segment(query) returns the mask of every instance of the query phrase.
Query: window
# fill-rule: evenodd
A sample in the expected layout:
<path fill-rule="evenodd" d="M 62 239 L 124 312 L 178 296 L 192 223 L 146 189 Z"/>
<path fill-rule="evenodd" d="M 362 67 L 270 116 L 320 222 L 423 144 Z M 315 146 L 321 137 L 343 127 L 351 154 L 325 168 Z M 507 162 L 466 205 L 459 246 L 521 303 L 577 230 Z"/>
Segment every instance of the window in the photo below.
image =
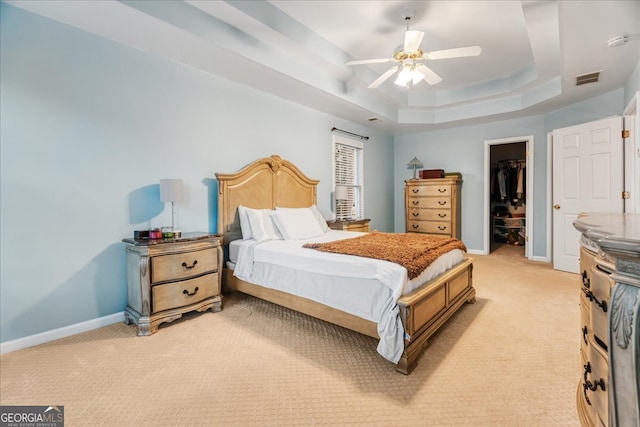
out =
<path fill-rule="evenodd" d="M 334 166 L 334 194 L 336 219 L 340 220 L 360 218 L 364 218 L 363 153 L 363 145 L 361 141 L 341 137 L 333 135 L 333 142 Z"/>

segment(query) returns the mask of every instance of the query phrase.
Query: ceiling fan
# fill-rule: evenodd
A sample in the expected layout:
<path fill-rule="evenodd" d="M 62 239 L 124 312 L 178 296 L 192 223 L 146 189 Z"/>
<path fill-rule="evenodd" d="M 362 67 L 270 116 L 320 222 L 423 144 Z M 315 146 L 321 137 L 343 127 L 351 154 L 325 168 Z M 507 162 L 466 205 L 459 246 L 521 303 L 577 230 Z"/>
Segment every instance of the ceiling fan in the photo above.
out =
<path fill-rule="evenodd" d="M 442 50 L 424 53 L 419 47 L 424 35 L 423 31 L 409 30 L 409 22 L 416 12 L 412 10 L 402 11 L 402 17 L 406 20 L 407 29 L 405 33 L 404 45 L 390 58 L 355 60 L 347 61 L 345 65 L 355 65 L 377 63 L 397 62 L 397 64 L 390 68 L 368 86 L 368 88 L 376 88 L 399 71 L 395 84 L 409 87 L 411 82 L 414 85 L 424 80 L 430 85 L 434 85 L 440 82 L 442 78 L 420 61 L 475 56 L 481 54 L 481 48 L 477 46 L 472 46 Z"/>

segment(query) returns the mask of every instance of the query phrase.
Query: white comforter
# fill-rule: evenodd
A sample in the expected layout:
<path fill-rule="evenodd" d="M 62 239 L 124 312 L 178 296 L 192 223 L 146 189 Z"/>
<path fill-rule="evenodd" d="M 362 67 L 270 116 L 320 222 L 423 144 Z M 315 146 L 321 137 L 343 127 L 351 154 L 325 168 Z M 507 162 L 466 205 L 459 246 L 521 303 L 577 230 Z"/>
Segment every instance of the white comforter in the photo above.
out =
<path fill-rule="evenodd" d="M 301 296 L 358 316 L 377 323 L 380 340 L 377 350 L 384 357 L 394 363 L 398 362 L 404 350 L 404 331 L 397 302 L 400 297 L 454 265 L 463 257 L 462 251 L 456 251 L 439 258 L 425 273 L 409 282 L 406 269 L 400 265 L 386 261 L 354 256 L 329 253 L 301 247 L 306 243 L 329 241 L 355 237 L 364 233 L 331 230 L 323 236 L 305 240 L 272 240 L 261 242 L 250 240 L 238 243 L 234 274 L 241 280 Z"/>

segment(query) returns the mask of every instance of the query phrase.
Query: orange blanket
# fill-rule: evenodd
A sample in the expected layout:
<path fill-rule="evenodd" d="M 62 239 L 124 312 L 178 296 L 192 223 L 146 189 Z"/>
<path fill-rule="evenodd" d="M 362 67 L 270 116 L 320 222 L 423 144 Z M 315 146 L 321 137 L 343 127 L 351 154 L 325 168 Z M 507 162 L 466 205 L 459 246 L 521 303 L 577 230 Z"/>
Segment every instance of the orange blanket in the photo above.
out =
<path fill-rule="evenodd" d="M 389 261 L 402 265 L 407 269 L 409 279 L 415 278 L 440 256 L 454 249 L 460 249 L 466 252 L 466 247 L 462 241 L 452 238 L 413 233 L 385 233 L 375 231 L 358 237 L 323 243 L 312 243 L 306 244 L 302 247 L 328 252 L 366 257 Z"/>

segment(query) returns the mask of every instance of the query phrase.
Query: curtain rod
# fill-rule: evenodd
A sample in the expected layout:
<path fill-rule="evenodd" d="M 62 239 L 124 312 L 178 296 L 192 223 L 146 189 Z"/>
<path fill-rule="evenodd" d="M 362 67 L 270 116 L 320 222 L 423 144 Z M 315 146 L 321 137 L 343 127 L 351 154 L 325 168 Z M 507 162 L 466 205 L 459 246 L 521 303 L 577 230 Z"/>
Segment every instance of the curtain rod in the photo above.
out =
<path fill-rule="evenodd" d="M 332 132 L 336 131 L 340 132 L 354 136 L 358 137 L 361 139 L 368 140 L 369 138 L 368 136 L 364 136 L 350 132 L 333 127 L 331 130 Z"/>

